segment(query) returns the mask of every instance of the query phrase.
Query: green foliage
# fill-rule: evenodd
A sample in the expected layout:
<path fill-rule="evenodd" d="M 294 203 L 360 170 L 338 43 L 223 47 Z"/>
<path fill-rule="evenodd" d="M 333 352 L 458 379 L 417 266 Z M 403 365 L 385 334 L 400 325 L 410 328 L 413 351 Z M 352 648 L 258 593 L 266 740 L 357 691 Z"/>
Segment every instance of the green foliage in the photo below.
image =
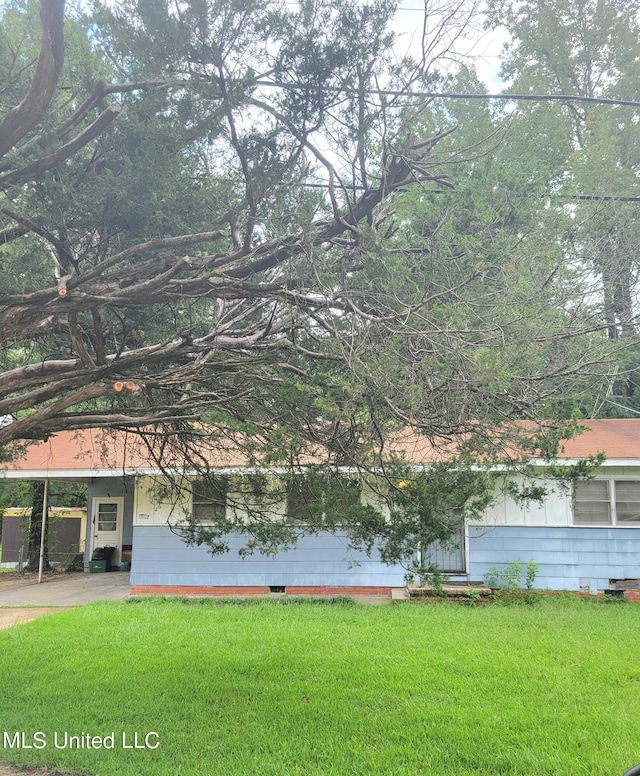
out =
<path fill-rule="evenodd" d="M 640 129 L 634 107 L 568 102 L 559 110 L 540 102 L 530 112 L 550 111 L 557 130 L 564 127 L 565 143 L 558 161 L 563 174 L 555 180 L 555 195 L 564 199 L 565 233 L 561 243 L 565 254 L 584 276 L 598 277 L 602 314 L 607 323 L 607 336 L 612 346 L 612 357 L 618 366 L 619 377 L 611 381 L 609 397 L 594 396 L 588 411 L 590 416 L 625 417 L 634 416 L 637 402 L 634 367 L 638 355 L 635 305 L 638 237 L 636 203 L 624 201 L 639 195 L 637 171 L 640 145 Z M 512 38 L 504 53 L 503 74 L 512 79 L 512 88 L 515 93 L 561 94 L 632 100 L 640 73 L 636 53 L 640 24 L 636 4 L 618 0 L 565 0 L 552 4 L 535 0 L 514 4 L 498 0 L 489 0 L 489 24 L 506 26 Z"/>
<path fill-rule="evenodd" d="M 227 493 L 227 509 L 209 515 L 204 523 L 195 514 L 177 515 L 180 520 L 185 518 L 187 523 L 175 528 L 188 543 L 208 546 L 213 554 L 227 552 L 229 534 L 242 534 L 246 538 L 242 554 L 260 552 L 273 555 L 285 547 L 290 547 L 302 536 L 324 531 L 339 533 L 347 538 L 349 548 L 370 552 L 376 547 L 386 562 L 410 565 L 417 545 L 426 547 L 437 541 L 444 546 L 459 529 L 461 519 L 477 519 L 494 496 L 491 476 L 484 472 L 457 466 L 452 462 L 424 470 L 415 469 L 398 460 L 381 474 L 371 470 L 348 474 L 332 467 L 318 465 L 295 469 L 287 473 L 269 471 L 256 477 L 240 477 L 230 481 Z M 161 500 L 169 495 L 160 491 L 155 496 Z"/>
<path fill-rule="evenodd" d="M 49 505 L 53 507 L 67 507 L 72 508 L 86 506 L 86 485 L 82 483 L 61 482 L 49 482 Z M 30 507 L 32 496 L 31 483 L 23 480 L 5 479 L 0 478 L 0 514 L 4 508 L 17 507 Z"/>
<path fill-rule="evenodd" d="M 322 607 L 326 606 L 333 607 L 356 607 L 360 605 L 355 598 L 347 596 L 324 596 L 316 597 L 298 595 L 294 596 L 276 597 L 267 599 L 263 597 L 241 596 L 229 598 L 219 597 L 206 597 L 202 598 L 191 596 L 154 597 L 154 600 L 169 603 L 178 603 L 183 606 L 207 609 L 222 607 L 248 607 L 262 610 L 266 608 L 288 606 Z M 149 601 L 143 597 L 133 597 L 125 599 L 125 604 L 135 606 L 140 605 L 144 606 Z"/>
<path fill-rule="evenodd" d="M 532 558 L 527 564 L 526 568 L 525 585 L 525 589 L 530 593 L 533 589 L 534 582 L 537 574 L 538 568 L 538 563 L 537 565 Z"/>
<path fill-rule="evenodd" d="M 504 493 L 519 504 L 527 505 L 532 501 L 540 503 L 548 496 L 549 492 L 548 487 L 532 483 L 528 483 L 521 485 L 513 480 L 508 480 L 504 486 Z"/>
<path fill-rule="evenodd" d="M 494 115 L 482 101 L 446 101 L 441 120 L 458 124 L 456 131 L 437 146 L 435 155 L 449 153 L 448 178 L 455 186 L 443 192 L 409 192 L 400 199 L 397 241 L 419 234 L 425 245 L 424 271 L 407 279 L 402 273 L 397 279 L 437 295 L 437 289 L 459 283 L 454 299 L 440 294 L 430 309 L 431 320 L 438 323 L 420 352 L 438 354 L 438 359 L 426 359 L 414 367 L 420 385 L 429 385 L 419 401 L 439 399 L 440 418 L 449 418 L 459 404 L 473 402 L 467 392 L 470 386 L 479 403 L 472 410 L 487 425 L 499 423 L 499 405 L 506 396 L 516 398 L 523 410 L 537 393 L 533 385 L 543 374 L 555 382 L 558 362 L 578 364 L 582 359 L 606 352 L 608 346 L 597 332 L 582 339 L 562 336 L 575 327 L 585 331 L 590 325 L 581 314 L 592 315 L 595 311 L 568 301 L 577 293 L 586 294 L 592 282 L 577 263 L 567 263 L 565 237 L 576 226 L 560 207 L 555 207 L 559 181 L 564 177 L 571 148 L 570 128 L 558 116 L 557 108 L 550 104 Z M 577 370 L 570 379 L 569 390 L 554 392 L 536 406 L 537 417 L 559 420 L 592 414 L 594 398 L 606 391 L 606 376 L 582 378 Z M 446 84 L 445 90 L 476 93 L 483 90 L 475 81 L 459 77 Z M 461 151 L 481 136 L 487 138 L 477 156 L 469 161 Z M 425 113 L 413 130 L 432 133 L 439 124 Z M 417 400 L 413 411 L 422 409 Z"/>
<path fill-rule="evenodd" d="M 516 591 L 519 587 L 522 574 L 522 561 L 517 560 L 503 568 L 493 565 L 487 571 L 484 578 L 486 585 L 492 589 L 505 588 L 511 591 Z"/>
<path fill-rule="evenodd" d="M 496 592 L 493 600 L 508 604 L 518 604 L 522 603 L 530 605 L 540 602 L 543 595 L 541 591 L 533 589 L 539 565 L 532 559 L 524 566 L 522 561 L 518 559 L 507 565 L 502 567 L 494 565 L 487 570 L 484 580 L 486 585 Z"/>
<path fill-rule="evenodd" d="M 128 0 L 67 12 L 65 65 L 49 106 L 0 165 L 0 417 L 10 414 L 15 422 L 0 429 L 0 451 L 10 439 L 43 438 L 59 430 L 103 426 L 144 431 L 151 457 L 169 472 L 181 467 L 207 475 L 203 451 L 234 447 L 249 464 L 286 472 L 277 494 L 264 477 L 252 476 L 238 505 L 208 524 L 186 524 L 184 539 L 224 552 L 230 532 L 246 533 L 245 551 L 275 552 L 315 529 L 345 532 L 350 548 L 379 549 L 387 562 L 406 562 L 418 547 L 448 540 L 460 522 L 480 517 L 495 491 L 488 470 L 497 462 L 508 468 L 534 453 L 551 462 L 575 419 L 601 410 L 620 351 L 600 331 L 603 325 L 622 328 L 630 273 L 619 279 L 638 231 L 629 212 L 558 207 L 557 196 L 624 171 L 625 192 L 636 187 L 637 132 L 631 116 L 541 103 L 498 110 L 479 100 L 416 102 L 409 94 L 422 84 L 417 75 L 440 63 L 393 62 L 392 4 L 386 0 L 277 4 L 264 0 L 199 0 L 184 4 Z M 637 64 L 626 50 L 635 22 L 625 9 L 594 8 L 585 0 L 565 0 L 556 10 L 531 1 L 512 8 L 493 0 L 490 12 L 507 23 L 514 37 L 507 66 L 523 89 L 569 70 L 585 77 L 599 22 L 615 51 L 599 51 L 595 73 L 629 90 Z M 0 35 L 0 112 L 7 113 L 28 90 L 41 37 L 35 2 L 4 5 Z M 394 437 L 410 427 L 438 461 L 423 473 L 395 453 Z M 478 93 L 484 88 L 472 71 L 449 68 L 428 78 L 443 91 Z M 620 259 L 604 284 L 607 303 L 599 306 L 591 284 L 613 244 Z M 267 519 L 268 507 L 298 503 L 282 521 Z M 580 41 L 566 22 L 580 10 Z M 625 340 L 626 365 L 633 369 L 635 349 Z M 526 485 L 522 498 L 543 497 L 536 485 Z M 563 44 L 576 45 L 576 57 L 565 63 Z M 596 246 L 592 259 L 577 254 L 581 245 Z M 588 463 L 567 476 L 589 476 Z"/>
<path fill-rule="evenodd" d="M 601 596 L 597 596 L 596 601 L 600 605 L 615 605 L 613 606 L 625 605 L 629 603 L 624 595 L 608 595 L 606 594 Z"/>
<path fill-rule="evenodd" d="M 482 598 L 480 591 L 473 587 L 466 587 L 463 592 L 463 596 L 461 599 L 461 603 L 473 607 L 477 606 L 480 602 Z"/>
<path fill-rule="evenodd" d="M 426 548 L 437 542 L 444 545 L 459 529 L 461 520 L 472 521 L 482 517 L 486 508 L 495 496 L 491 474 L 478 468 L 473 468 L 458 460 L 452 460 L 445 463 L 437 463 L 425 469 L 417 469 L 397 460 L 386 472 L 389 483 L 388 491 L 379 495 L 384 496 L 389 513 L 389 519 L 380 523 L 381 555 L 386 562 L 406 562 L 414 555 L 416 547 Z"/>

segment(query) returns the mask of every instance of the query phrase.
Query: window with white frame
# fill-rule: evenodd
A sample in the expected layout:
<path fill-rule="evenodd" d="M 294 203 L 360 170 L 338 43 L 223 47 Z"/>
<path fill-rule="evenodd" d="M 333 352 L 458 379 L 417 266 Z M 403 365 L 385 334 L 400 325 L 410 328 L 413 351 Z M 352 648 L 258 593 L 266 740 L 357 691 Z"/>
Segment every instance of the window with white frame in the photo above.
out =
<path fill-rule="evenodd" d="M 574 495 L 574 525 L 585 526 L 607 526 L 611 525 L 626 526 L 640 526 L 640 480 L 597 479 L 590 481 L 576 483 Z"/>
<path fill-rule="evenodd" d="M 193 498 L 193 515 L 196 520 L 205 522 L 217 518 L 224 518 L 226 511 L 228 483 L 228 478 L 225 476 L 214 476 L 195 480 L 192 488 Z"/>

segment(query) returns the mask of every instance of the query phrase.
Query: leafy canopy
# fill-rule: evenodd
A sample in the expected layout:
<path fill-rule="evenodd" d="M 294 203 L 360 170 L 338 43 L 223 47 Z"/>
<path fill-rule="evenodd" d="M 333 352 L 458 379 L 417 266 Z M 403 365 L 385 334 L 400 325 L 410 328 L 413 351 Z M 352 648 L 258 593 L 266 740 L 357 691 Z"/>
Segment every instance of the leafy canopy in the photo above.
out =
<path fill-rule="evenodd" d="M 18 0 L 3 6 L 0 42 L 2 160 L 0 164 L 0 413 L 0 448 L 67 430 L 99 427 L 139 432 L 159 465 L 205 469 L 202 445 L 238 444 L 251 462 L 295 469 L 307 454 L 321 455 L 325 473 L 352 472 L 386 499 L 387 512 L 366 508 L 333 510 L 357 542 L 386 541 L 389 560 L 406 554 L 414 542 L 447 537 L 452 512 L 479 510 L 491 487 L 472 466 L 523 448 L 512 436 L 527 433 L 513 421 L 530 420 L 535 428 L 588 411 L 594 395 L 605 389 L 610 357 L 599 304 L 565 256 L 566 219 L 546 202 L 562 177 L 570 139 L 565 121 L 545 109 L 522 115 L 497 114 L 477 102 L 446 103 L 417 96 L 427 88 L 482 88 L 472 73 L 428 58 L 447 37 L 447 26 L 426 27 L 422 56 L 395 61 L 389 24 L 395 6 L 387 0 L 369 2 L 306 0 L 297 5 L 261 0 L 198 0 L 187 4 L 130 0 L 75 14 L 59 0 Z M 419 476 L 386 443 L 407 426 L 437 447 L 465 442 L 450 464 Z M 261 547 L 299 534 L 254 521 Z M 461 0 L 439 10 L 443 25 L 473 5 Z M 309 523 L 321 526 L 328 512 L 322 508 Z M 218 533 L 247 526 L 223 522 Z M 413 487 L 397 488 L 408 477 Z"/>

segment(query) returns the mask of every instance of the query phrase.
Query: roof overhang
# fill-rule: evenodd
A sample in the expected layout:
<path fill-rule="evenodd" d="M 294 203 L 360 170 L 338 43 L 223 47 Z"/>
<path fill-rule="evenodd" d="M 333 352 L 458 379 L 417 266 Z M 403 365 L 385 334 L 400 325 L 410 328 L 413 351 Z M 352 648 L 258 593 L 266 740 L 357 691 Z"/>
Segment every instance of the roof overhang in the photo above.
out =
<path fill-rule="evenodd" d="M 76 482 L 90 482 L 94 479 L 119 477 L 131 475 L 136 471 L 92 470 L 53 470 L 44 471 L 40 469 L 28 470 L 14 470 L 6 469 L 0 471 L 0 479 L 23 480 L 40 480 Z"/>

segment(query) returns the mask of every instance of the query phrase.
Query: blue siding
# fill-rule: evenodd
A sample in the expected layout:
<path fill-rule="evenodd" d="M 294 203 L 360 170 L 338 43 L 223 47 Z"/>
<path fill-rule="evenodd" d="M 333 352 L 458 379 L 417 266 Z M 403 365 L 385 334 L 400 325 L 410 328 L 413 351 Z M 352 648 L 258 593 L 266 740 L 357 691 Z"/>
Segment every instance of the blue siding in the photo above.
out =
<path fill-rule="evenodd" d="M 133 557 L 131 575 L 131 585 L 249 586 L 363 586 L 404 587 L 404 568 L 397 566 L 389 567 L 374 557 L 370 558 L 364 553 L 349 551 L 344 537 L 325 534 L 302 538 L 296 548 L 271 557 L 255 554 L 241 560 L 236 551 L 244 544 L 239 537 L 230 537 L 231 551 L 221 556 L 211 556 L 204 547 L 188 546 L 166 526 L 133 526 Z"/>
<path fill-rule="evenodd" d="M 532 559 L 539 565 L 535 584 L 537 588 L 576 591 L 586 587 L 593 593 L 608 587 L 611 579 L 640 579 L 640 530 L 627 528 L 531 527 L 499 526 L 491 528 L 470 526 L 469 531 L 469 556 L 470 560 L 469 579 L 481 581 L 491 565 L 502 566 L 519 559 L 525 563 Z"/>
<path fill-rule="evenodd" d="M 189 547 L 166 526 L 133 526 L 133 558 L 131 585 L 230 586 L 369 586 L 400 587 L 404 585 L 404 569 L 398 566 L 388 567 L 375 557 L 347 550 L 346 538 L 327 534 L 302 538 L 297 547 L 272 557 L 256 554 L 241 560 L 236 551 L 243 544 L 240 538 L 230 538 L 231 551 L 221 556 L 211 556 L 204 547 Z M 532 559 L 538 564 L 536 588 L 577 591 L 586 588 L 593 593 L 608 587 L 610 579 L 640 578 L 640 530 L 625 528 L 533 527 L 500 526 L 491 528 L 470 526 L 469 531 L 469 567 L 467 576 L 451 576 L 455 579 L 482 580 L 491 565 L 503 566 L 519 559 L 525 564 Z"/>

